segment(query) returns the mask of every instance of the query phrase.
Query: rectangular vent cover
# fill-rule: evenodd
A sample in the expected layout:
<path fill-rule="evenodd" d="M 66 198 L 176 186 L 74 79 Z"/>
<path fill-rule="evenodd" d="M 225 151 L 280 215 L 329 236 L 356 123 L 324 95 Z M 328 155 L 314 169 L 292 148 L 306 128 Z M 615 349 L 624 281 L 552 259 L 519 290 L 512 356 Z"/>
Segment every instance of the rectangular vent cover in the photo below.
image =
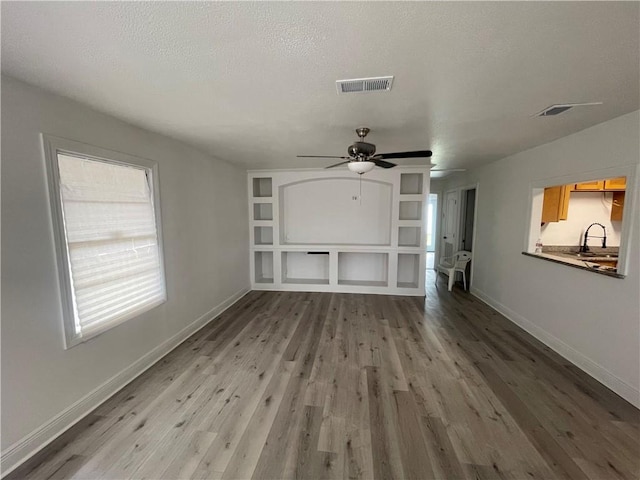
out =
<path fill-rule="evenodd" d="M 558 115 L 566 111 L 575 107 L 586 106 L 590 106 L 601 105 L 603 102 L 589 102 L 587 103 L 580 103 L 562 104 L 558 104 L 552 105 L 546 108 L 542 111 L 536 114 L 535 116 L 545 117 L 546 116 L 553 116 Z"/>
<path fill-rule="evenodd" d="M 355 93 L 382 91 L 388 91 L 391 89 L 394 76 L 385 76 L 383 77 L 377 77 L 354 79 L 338 80 L 336 83 L 338 94 Z"/>
<path fill-rule="evenodd" d="M 568 106 L 562 105 L 564 106 L 554 106 L 550 107 L 539 114 L 539 116 L 551 116 L 558 115 L 572 108 L 572 106 Z"/>

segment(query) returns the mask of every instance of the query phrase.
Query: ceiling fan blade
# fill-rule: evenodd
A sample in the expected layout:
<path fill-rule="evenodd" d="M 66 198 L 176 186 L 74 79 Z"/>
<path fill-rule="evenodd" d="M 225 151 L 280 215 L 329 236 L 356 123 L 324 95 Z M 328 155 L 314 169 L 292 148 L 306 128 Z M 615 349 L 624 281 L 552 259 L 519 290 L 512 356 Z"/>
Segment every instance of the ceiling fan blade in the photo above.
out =
<path fill-rule="evenodd" d="M 325 167 L 327 169 L 339 166 L 345 164 L 352 162 L 350 161 L 352 160 L 349 160 L 342 162 L 332 165 Z M 340 158 L 345 158 L 343 157 L 337 157 Z"/>
<path fill-rule="evenodd" d="M 374 159 L 390 159 L 413 158 L 424 158 L 433 156 L 431 150 L 423 150 L 425 151 L 420 151 L 400 152 L 379 154 L 375 155 Z"/>
<path fill-rule="evenodd" d="M 350 159 L 350 157 L 340 156 L 317 155 L 297 155 L 297 158 L 336 158 L 348 160 Z"/>
<path fill-rule="evenodd" d="M 374 158 L 370 160 L 377 166 L 386 169 L 391 168 L 396 166 L 396 164 L 390 162 L 386 162 L 386 161 Z"/>

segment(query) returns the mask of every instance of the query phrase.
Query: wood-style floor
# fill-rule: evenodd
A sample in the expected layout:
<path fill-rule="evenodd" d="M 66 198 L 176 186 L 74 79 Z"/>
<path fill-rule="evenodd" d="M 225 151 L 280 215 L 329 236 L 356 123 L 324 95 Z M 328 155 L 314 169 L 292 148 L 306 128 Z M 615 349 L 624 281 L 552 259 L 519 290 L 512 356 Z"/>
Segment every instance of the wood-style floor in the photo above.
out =
<path fill-rule="evenodd" d="M 640 477 L 640 412 L 474 297 L 456 287 L 452 293 L 447 292 L 444 278 L 435 290 L 431 279 L 426 300 L 416 298 L 349 294 L 253 292 L 204 328 L 38 455 L 8 477 L 13 478 L 96 478 L 326 479 L 490 479 L 611 479 Z"/>

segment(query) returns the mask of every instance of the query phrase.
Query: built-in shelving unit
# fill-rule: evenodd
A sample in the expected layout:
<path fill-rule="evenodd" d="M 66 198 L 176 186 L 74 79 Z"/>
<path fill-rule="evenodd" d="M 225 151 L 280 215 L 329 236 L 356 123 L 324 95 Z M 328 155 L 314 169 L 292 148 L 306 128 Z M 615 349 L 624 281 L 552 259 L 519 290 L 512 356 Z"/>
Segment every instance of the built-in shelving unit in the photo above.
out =
<path fill-rule="evenodd" d="M 402 173 L 400 176 L 401 179 L 400 184 L 400 194 L 402 195 L 411 194 L 422 195 L 423 191 L 423 175 L 419 173 Z"/>
<path fill-rule="evenodd" d="M 389 253 L 355 252 L 338 252 L 338 285 L 367 286 L 384 287 L 388 287 L 388 275 Z"/>
<path fill-rule="evenodd" d="M 346 170 L 329 170 L 256 171 L 248 173 L 251 244 L 251 276 L 253 289 L 398 294 L 424 296 L 425 256 L 425 203 L 429 187 L 429 176 L 427 167 L 397 167 L 393 169 L 375 169 L 360 177 Z"/>
<path fill-rule="evenodd" d="M 421 226 L 399 226 L 398 241 L 398 247 L 420 247 L 421 237 Z"/>
<path fill-rule="evenodd" d="M 272 177 L 254 177 L 253 180 L 253 197 L 260 198 L 268 197 L 272 197 Z"/>
<path fill-rule="evenodd" d="M 329 252 L 322 252 L 316 251 L 312 252 L 296 251 L 284 251 L 282 254 L 282 282 L 286 284 L 325 285 L 329 285 Z"/>
<path fill-rule="evenodd" d="M 255 203 L 253 209 L 253 219 L 256 221 L 273 221 L 273 212 L 272 203 Z"/>
<path fill-rule="evenodd" d="M 274 270 L 273 251 L 254 251 L 254 272 L 255 270 L 254 279 L 255 283 L 263 284 L 267 283 L 272 284 L 274 281 Z"/>
<path fill-rule="evenodd" d="M 422 201 L 399 201 L 399 220 L 413 220 L 422 221 Z"/>
<path fill-rule="evenodd" d="M 399 253 L 398 256 L 397 283 L 398 288 L 418 288 L 420 284 L 421 260 L 421 255 L 416 253 Z"/>
<path fill-rule="evenodd" d="M 254 226 L 254 239 L 255 245 L 273 245 L 273 226 Z"/>

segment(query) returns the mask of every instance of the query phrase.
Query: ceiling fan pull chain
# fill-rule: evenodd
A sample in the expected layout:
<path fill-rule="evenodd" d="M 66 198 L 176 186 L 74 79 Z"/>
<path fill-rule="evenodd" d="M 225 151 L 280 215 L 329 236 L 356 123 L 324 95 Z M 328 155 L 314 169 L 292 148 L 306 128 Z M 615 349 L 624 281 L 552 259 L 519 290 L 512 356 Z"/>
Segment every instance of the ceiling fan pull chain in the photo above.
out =
<path fill-rule="evenodd" d="M 359 177 L 359 205 L 363 204 L 362 203 L 362 174 L 360 174 Z"/>

